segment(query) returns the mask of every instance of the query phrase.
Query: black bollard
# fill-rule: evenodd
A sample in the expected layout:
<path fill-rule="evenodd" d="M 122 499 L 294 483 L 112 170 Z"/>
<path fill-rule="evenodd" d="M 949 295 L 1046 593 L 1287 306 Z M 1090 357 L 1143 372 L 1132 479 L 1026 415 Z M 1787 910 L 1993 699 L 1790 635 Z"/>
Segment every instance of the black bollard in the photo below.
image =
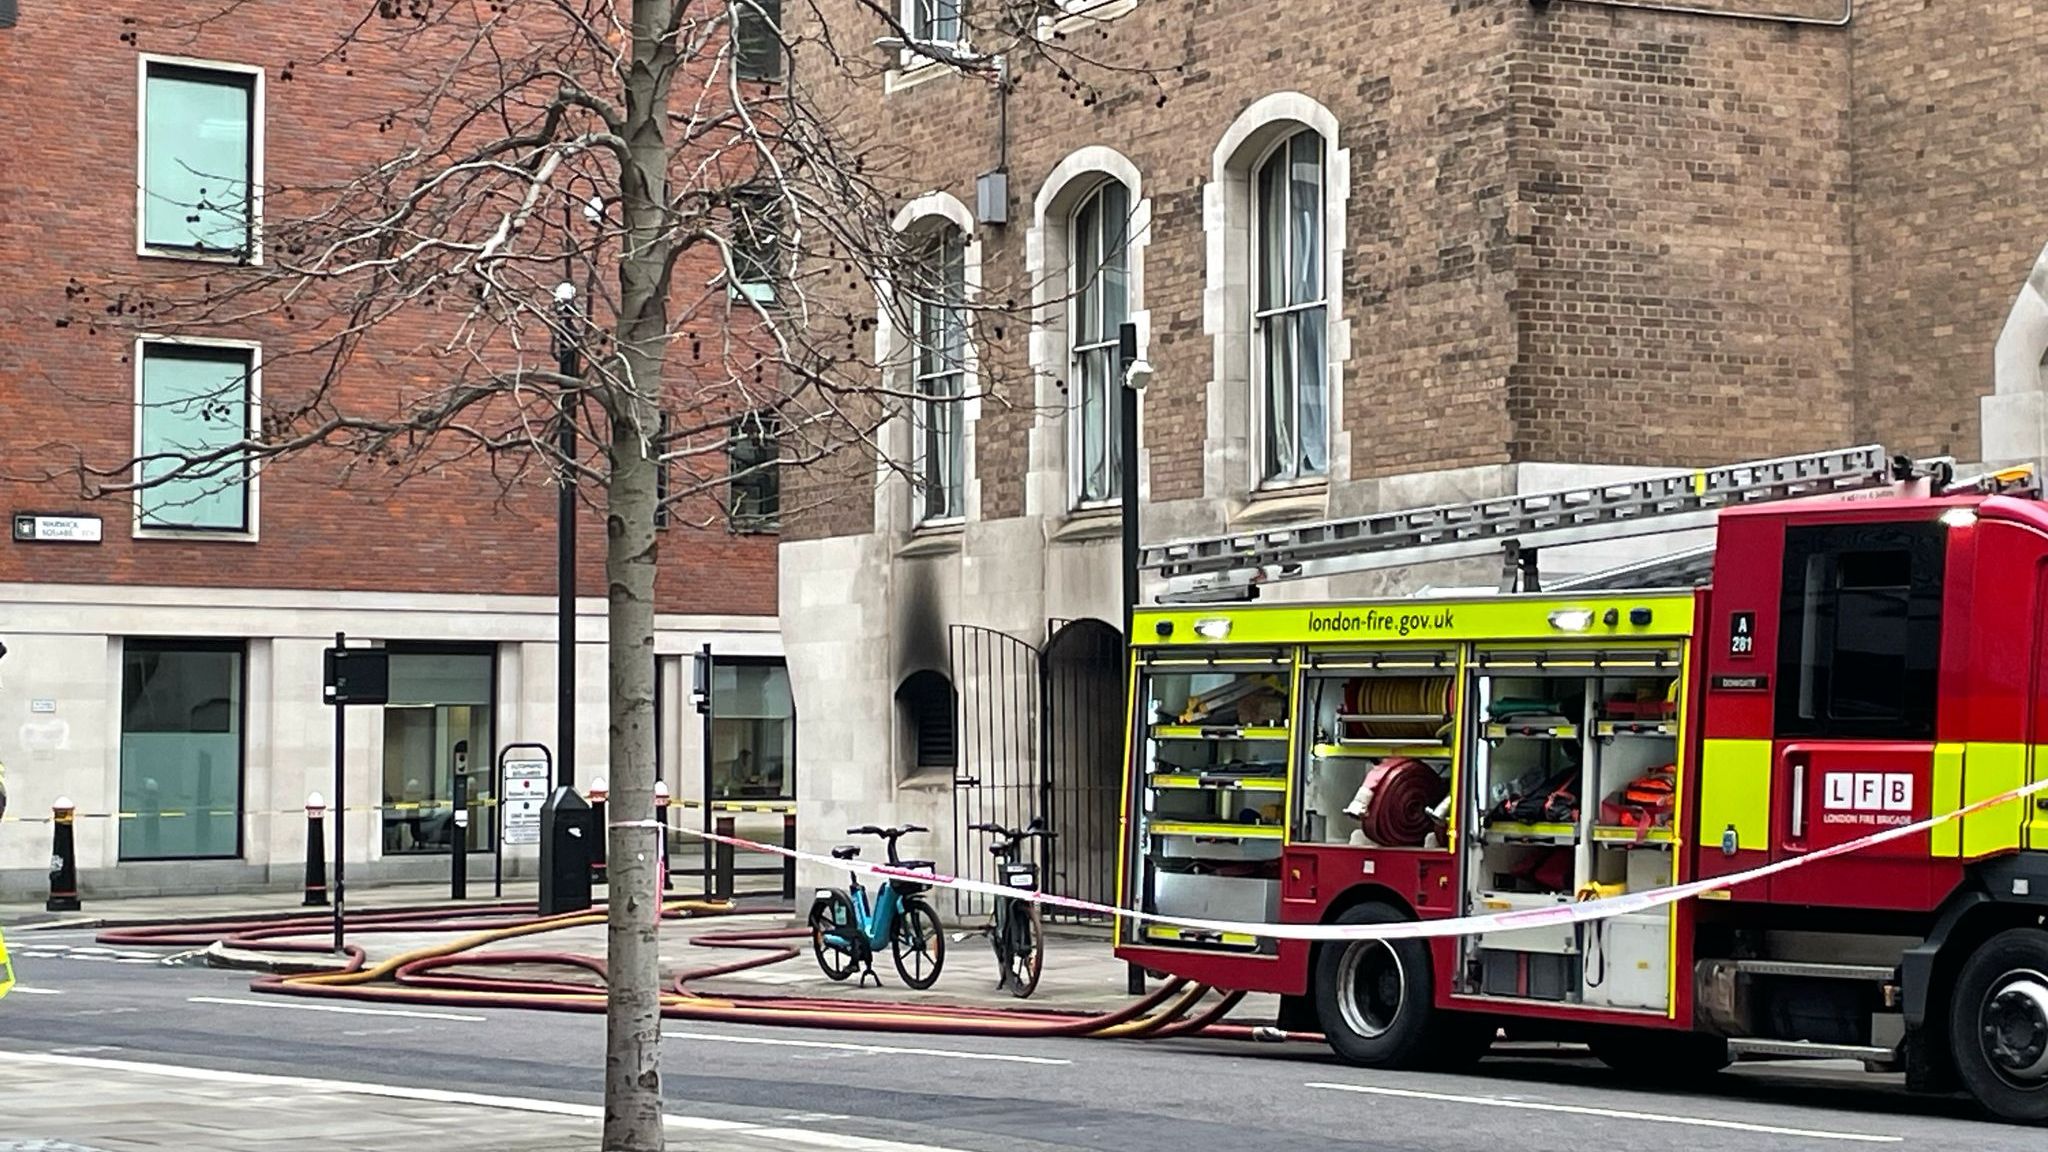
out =
<path fill-rule="evenodd" d="M 77 889 L 77 871 L 75 857 L 75 807 L 69 799 L 60 797 L 53 806 L 53 842 L 46 911 L 78 911 L 82 908 Z"/>
<path fill-rule="evenodd" d="M 310 795 L 306 804 L 307 836 L 304 897 L 301 905 L 308 907 L 326 907 L 328 902 L 324 840 L 324 823 L 325 807 L 323 798 L 316 792 Z"/>
<path fill-rule="evenodd" d="M 715 843 L 715 868 L 714 891 L 710 894 L 713 898 L 728 899 L 734 897 L 735 883 L 734 846 L 726 841 L 719 841 Z M 717 835 L 730 839 L 735 836 L 736 822 L 732 816 L 717 817 L 715 828 Z"/>
<path fill-rule="evenodd" d="M 796 895 L 796 859 L 792 856 L 783 856 L 782 899 L 787 900 L 794 900 Z M 783 848 L 794 853 L 797 845 L 796 828 L 796 816 L 794 812 L 785 812 L 783 819 Z"/>
<path fill-rule="evenodd" d="M 456 773 L 453 778 L 452 817 L 449 832 L 451 847 L 451 899 L 455 901 L 466 900 L 469 808 L 467 773 Z"/>
<path fill-rule="evenodd" d="M 655 785 L 655 799 L 659 838 L 657 850 L 662 892 L 670 891 L 673 887 L 669 853 L 669 817 L 671 805 L 670 793 L 665 782 L 657 781 Z"/>
<path fill-rule="evenodd" d="M 608 827 L 606 820 L 608 785 L 605 777 L 599 776 L 593 780 L 587 797 L 592 814 L 590 818 L 594 829 L 594 836 L 589 847 L 591 883 L 593 887 L 606 883 L 606 856 L 608 844 Z"/>

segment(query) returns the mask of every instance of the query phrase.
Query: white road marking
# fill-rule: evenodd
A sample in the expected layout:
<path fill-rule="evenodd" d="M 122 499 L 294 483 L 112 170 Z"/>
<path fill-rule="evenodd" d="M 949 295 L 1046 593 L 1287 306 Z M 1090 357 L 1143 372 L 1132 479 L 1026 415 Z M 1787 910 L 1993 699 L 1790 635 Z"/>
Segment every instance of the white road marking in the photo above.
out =
<path fill-rule="evenodd" d="M 421 1010 L 372 1008 L 302 1003 L 286 1001 L 197 996 L 188 998 L 188 1003 L 280 1009 L 362 1015 L 389 1016 L 467 1022 L 484 1022 L 489 1018 L 481 1015 L 426 1011 Z"/>
<path fill-rule="evenodd" d="M 1059 1066 L 1071 1065 L 1071 1060 L 998 1053 L 988 1053 L 957 1050 L 884 1046 L 852 1043 L 815 1041 L 781 1038 L 730 1035 L 664 1030 L 663 1038 L 741 1044 L 747 1044 L 841 1051 L 874 1055 L 907 1055 L 958 1059 L 976 1061 L 1004 1062 Z"/>
<path fill-rule="evenodd" d="M 297 1091 L 317 1091 L 432 1103 L 440 1103 L 588 1119 L 601 1119 L 605 1111 L 601 1105 L 317 1078 L 251 1073 L 91 1057 L 0 1051 L 0 1064 L 42 1064 L 204 1082 Z M 875 1152 L 957 1152 L 952 1149 L 855 1136 L 762 1126 L 717 1118 L 665 1114 L 667 1126 L 709 1132 L 740 1132 L 793 1144 Z"/>
<path fill-rule="evenodd" d="M 18 984 L 10 991 L 14 993 L 30 995 L 63 995 L 63 990 L 34 987 Z"/>
<path fill-rule="evenodd" d="M 1553 1104 L 1531 1101 L 1347 1084 L 1312 1082 L 1306 1087 L 1370 1095 L 1586 1116 L 1835 1141 L 1890 1144 L 1903 1142 L 1903 1137 L 1884 1135 L 1812 1130 L 1698 1117 L 1692 1117 L 1583 1106 Z"/>

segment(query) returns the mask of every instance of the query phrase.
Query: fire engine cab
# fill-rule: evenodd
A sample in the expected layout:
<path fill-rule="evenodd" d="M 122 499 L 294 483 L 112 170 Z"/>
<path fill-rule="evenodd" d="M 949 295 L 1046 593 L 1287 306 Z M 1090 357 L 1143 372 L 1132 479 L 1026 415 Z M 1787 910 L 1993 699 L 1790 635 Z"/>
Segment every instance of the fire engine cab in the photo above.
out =
<path fill-rule="evenodd" d="M 1745 1056 L 1854 1058 L 1927 1091 L 1964 1090 L 1999 1118 L 2048 1122 L 2048 798 L 2025 790 L 2048 775 L 2048 512 L 2023 470 L 1958 481 L 1948 461 L 1914 463 L 1865 447 L 1575 490 L 1148 547 L 1142 565 L 1167 583 L 1159 602 L 1136 608 L 1119 891 L 1125 907 L 1153 915 L 1246 924 L 1241 934 L 1132 918 L 1119 930 L 1118 955 L 1135 965 L 1225 988 L 1280 994 L 1284 1026 L 1320 1032 L 1343 1059 L 1377 1068 L 1476 1062 L 1500 1034 L 1584 1041 L 1608 1065 L 1635 1075 L 1701 1076 Z M 1482 916 L 1738 874 L 2018 792 L 2023 794 L 1913 835 L 1658 908 L 1586 922 L 1420 940 L 1314 942 L 1261 936 L 1258 924 L 1356 924 Z M 1499 594 L 1313 603 L 1245 603 L 1270 581 L 1493 553 L 1506 555 Z M 1715 544 L 1544 590 L 1535 548 L 1705 528 Z"/>

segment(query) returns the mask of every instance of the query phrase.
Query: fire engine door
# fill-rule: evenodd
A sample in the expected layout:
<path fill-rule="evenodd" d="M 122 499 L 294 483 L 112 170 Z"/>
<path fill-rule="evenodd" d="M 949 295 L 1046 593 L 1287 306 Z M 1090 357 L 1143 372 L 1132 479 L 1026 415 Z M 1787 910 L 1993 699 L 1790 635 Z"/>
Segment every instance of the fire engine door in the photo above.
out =
<path fill-rule="evenodd" d="M 1799 856 L 1925 818 L 1930 812 L 1945 540 L 1945 528 L 1930 522 L 1791 525 L 1785 539 L 1773 744 L 1772 855 L 1776 861 Z M 1923 834 L 1780 874 L 1770 880 L 1773 901 L 1852 907 L 1922 907 L 1927 900 L 1929 840 Z"/>
<path fill-rule="evenodd" d="M 2048 777 L 2048 558 L 2037 564 L 2033 607 L 2034 635 L 2029 667 L 2032 675 L 2028 713 L 2028 783 Z M 2025 847 L 2034 850 L 2048 850 L 2048 793 L 2037 793 L 2026 802 L 2024 814 Z M 1985 818 L 1969 817 L 1962 821 L 1965 841 L 1969 841 L 1973 823 Z M 1995 781 L 1982 789 L 1987 792 L 2002 783 L 2008 786 L 2018 781 Z M 1994 844 L 1984 843 L 1983 848 L 1995 850 Z M 1989 831 L 1995 837 L 1997 830 L 1994 825 Z M 1979 845 L 1966 843 L 1966 850 Z M 1995 808 L 1984 817 L 1997 814 Z"/>

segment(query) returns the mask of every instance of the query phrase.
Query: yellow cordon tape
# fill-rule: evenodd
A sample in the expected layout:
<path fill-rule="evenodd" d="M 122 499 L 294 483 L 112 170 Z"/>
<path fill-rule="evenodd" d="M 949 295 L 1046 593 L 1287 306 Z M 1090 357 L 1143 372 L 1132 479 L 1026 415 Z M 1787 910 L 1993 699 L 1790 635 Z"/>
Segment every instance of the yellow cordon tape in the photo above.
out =
<path fill-rule="evenodd" d="M 1754 869 L 1662 889 L 1511 912 L 1385 924 L 1280 924 L 1207 920 L 1150 913 L 1038 892 L 1028 892 L 993 883 L 854 860 L 844 860 L 683 827 L 676 831 L 743 849 L 807 861 L 842 871 L 957 890 L 987 894 L 1136 921 L 1271 939 L 1326 941 L 1418 939 L 1463 936 L 1531 927 L 1586 923 L 1671 905 L 1710 892 L 1725 890 L 1922 833 L 1955 820 L 2048 791 L 2048 778 L 1974 803 L 1941 816 L 1901 826 Z"/>
<path fill-rule="evenodd" d="M 4 935 L 0 935 L 0 999 L 4 999 L 16 984 L 16 978 L 5 943 Z"/>

